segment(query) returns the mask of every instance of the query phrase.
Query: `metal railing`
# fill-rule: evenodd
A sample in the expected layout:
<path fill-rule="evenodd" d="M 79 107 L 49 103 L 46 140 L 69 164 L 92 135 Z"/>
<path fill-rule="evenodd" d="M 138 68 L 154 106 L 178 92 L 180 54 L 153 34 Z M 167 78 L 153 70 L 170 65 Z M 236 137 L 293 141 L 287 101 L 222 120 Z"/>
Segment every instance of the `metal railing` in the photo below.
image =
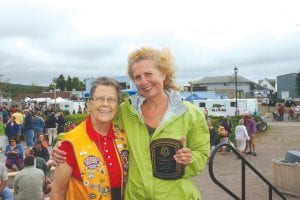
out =
<path fill-rule="evenodd" d="M 280 192 L 262 175 L 239 153 L 236 149 L 229 144 L 227 143 L 219 143 L 211 153 L 209 160 L 209 173 L 212 180 L 215 183 L 232 197 L 237 200 L 246 200 L 246 183 L 245 185 L 246 178 L 245 173 L 246 165 L 261 179 L 268 185 L 269 191 L 268 189 L 269 196 L 269 200 L 272 200 L 273 192 L 273 191 L 277 193 L 283 200 L 286 200 L 285 196 Z M 242 173 L 241 174 L 241 183 L 242 181 L 241 193 L 242 197 L 241 198 L 239 197 L 220 182 L 218 181 L 214 175 L 213 168 L 213 164 L 215 155 L 217 151 L 223 147 L 224 145 L 228 148 L 240 158 L 241 164 Z"/>

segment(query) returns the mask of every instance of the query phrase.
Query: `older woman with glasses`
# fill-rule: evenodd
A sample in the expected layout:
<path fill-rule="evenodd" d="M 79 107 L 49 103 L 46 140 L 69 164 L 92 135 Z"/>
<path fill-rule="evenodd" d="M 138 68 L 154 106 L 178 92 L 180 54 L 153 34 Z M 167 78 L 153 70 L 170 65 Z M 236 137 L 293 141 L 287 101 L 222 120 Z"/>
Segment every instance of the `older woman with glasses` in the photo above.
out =
<path fill-rule="evenodd" d="M 76 199 L 86 200 L 84 199 L 120 200 L 124 184 L 127 179 L 127 171 L 128 165 L 127 161 L 128 151 L 125 136 L 125 132 L 117 125 L 112 122 L 118 111 L 118 107 L 120 96 L 119 84 L 115 81 L 108 78 L 103 77 L 95 80 L 91 88 L 90 95 L 91 96 L 87 103 L 87 109 L 89 113 L 89 117 L 83 122 L 71 131 L 65 134 L 62 139 L 61 149 L 66 152 L 66 162 L 57 166 L 55 170 L 54 182 L 52 187 L 51 198 L 56 200 L 65 199 L 67 200 Z"/>
<path fill-rule="evenodd" d="M 18 138 L 14 136 L 10 138 L 9 143 L 6 147 L 5 152 L 6 160 L 5 164 L 8 169 L 11 169 L 15 171 L 20 170 L 24 167 L 23 156 L 24 158 L 24 153 L 23 148 L 21 144 L 18 144 Z"/>

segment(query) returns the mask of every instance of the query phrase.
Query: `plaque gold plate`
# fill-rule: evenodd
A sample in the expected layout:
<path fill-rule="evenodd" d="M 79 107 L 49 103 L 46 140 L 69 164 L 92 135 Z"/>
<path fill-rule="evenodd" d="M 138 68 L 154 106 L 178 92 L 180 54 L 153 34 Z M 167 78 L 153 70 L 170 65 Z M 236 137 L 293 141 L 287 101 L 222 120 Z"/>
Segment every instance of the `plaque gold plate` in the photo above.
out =
<path fill-rule="evenodd" d="M 180 141 L 175 139 L 169 138 L 162 138 L 152 141 L 150 145 L 151 152 L 151 156 L 153 172 L 153 176 L 161 179 L 170 180 L 178 179 L 182 177 L 184 173 L 184 165 L 177 163 L 176 162 L 173 156 L 175 155 L 177 150 L 183 147 Z"/>

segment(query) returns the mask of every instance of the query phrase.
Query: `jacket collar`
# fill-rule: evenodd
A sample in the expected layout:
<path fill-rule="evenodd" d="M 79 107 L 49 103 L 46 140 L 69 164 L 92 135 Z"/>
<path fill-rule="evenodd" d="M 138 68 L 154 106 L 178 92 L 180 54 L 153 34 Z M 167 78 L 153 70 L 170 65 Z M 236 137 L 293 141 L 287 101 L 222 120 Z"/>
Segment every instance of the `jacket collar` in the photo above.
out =
<path fill-rule="evenodd" d="M 168 114 L 170 112 L 174 114 L 179 115 L 183 114 L 187 109 L 187 108 L 183 103 L 183 101 L 181 97 L 178 93 L 171 89 L 167 89 L 169 90 L 165 90 L 165 92 L 167 95 L 169 100 L 168 111 L 167 110 Z M 141 110 L 141 106 L 145 100 L 145 99 L 139 92 L 129 97 L 129 101 L 134 108 L 138 113 L 142 113 Z"/>

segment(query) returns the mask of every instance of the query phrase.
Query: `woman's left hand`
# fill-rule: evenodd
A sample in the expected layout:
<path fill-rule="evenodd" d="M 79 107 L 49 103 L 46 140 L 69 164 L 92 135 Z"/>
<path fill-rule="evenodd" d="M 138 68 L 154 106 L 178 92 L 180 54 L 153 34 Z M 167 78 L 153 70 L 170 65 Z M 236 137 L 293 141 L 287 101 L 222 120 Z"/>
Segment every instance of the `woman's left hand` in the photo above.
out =
<path fill-rule="evenodd" d="M 190 149 L 188 148 L 182 148 L 178 150 L 174 156 L 174 158 L 176 161 L 178 163 L 186 166 L 191 163 L 192 159 L 192 153 Z"/>
<path fill-rule="evenodd" d="M 192 153 L 190 149 L 185 147 L 184 147 L 180 149 L 179 149 L 174 156 L 174 158 L 176 161 L 178 163 L 186 166 L 191 163 L 192 159 Z M 184 137 L 183 135 L 182 138 L 180 140 L 183 145 L 185 145 L 186 139 L 185 135 Z"/>

